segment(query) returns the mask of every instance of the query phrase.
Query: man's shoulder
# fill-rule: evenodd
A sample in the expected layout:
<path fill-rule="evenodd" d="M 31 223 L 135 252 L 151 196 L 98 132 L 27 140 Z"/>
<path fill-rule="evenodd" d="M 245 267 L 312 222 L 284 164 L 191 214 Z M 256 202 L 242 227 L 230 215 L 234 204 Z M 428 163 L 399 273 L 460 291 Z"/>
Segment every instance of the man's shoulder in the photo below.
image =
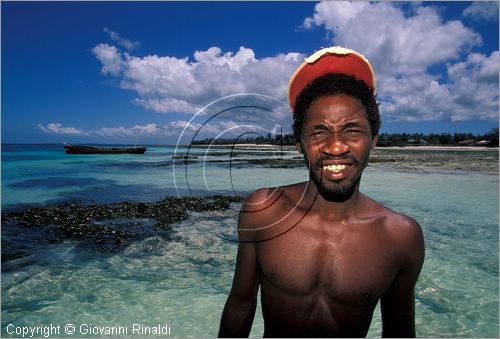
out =
<path fill-rule="evenodd" d="M 306 183 L 298 183 L 289 185 L 276 187 L 261 188 L 249 194 L 246 198 L 241 209 L 244 212 L 271 212 L 275 209 L 279 209 L 285 204 L 295 204 L 300 198 Z"/>
<path fill-rule="evenodd" d="M 420 225 L 416 220 L 409 216 L 393 210 L 367 197 L 371 212 L 378 220 L 380 224 L 391 238 L 393 238 L 399 242 L 411 242 L 422 237 L 422 229 Z"/>
<path fill-rule="evenodd" d="M 365 209 L 372 211 L 371 214 L 376 216 L 380 216 L 383 220 L 383 225 L 392 228 L 394 228 L 393 231 L 399 232 L 403 232 L 411 230 L 420 229 L 420 225 L 416 220 L 409 216 L 402 213 L 396 211 L 370 198 L 365 196 L 366 201 L 365 204 Z"/>
<path fill-rule="evenodd" d="M 402 240 L 410 240 L 416 238 L 421 237 L 422 233 L 422 229 L 420 225 L 416 220 L 409 216 L 402 213 L 397 212 L 385 207 L 386 209 L 385 215 L 386 219 L 386 228 L 394 235 L 398 237 Z"/>
<path fill-rule="evenodd" d="M 303 183 L 291 185 L 258 189 L 247 196 L 241 207 L 238 225 L 240 236 L 253 234 L 256 238 L 270 237 L 288 224 L 292 218 L 290 213 L 297 208 L 297 203 L 300 199 L 303 191 Z M 247 231 L 254 231 L 250 233 Z"/>
<path fill-rule="evenodd" d="M 416 220 L 409 216 L 391 209 L 381 204 L 374 202 L 379 210 L 380 224 L 383 227 L 385 234 L 387 240 L 391 240 L 392 244 L 400 250 L 398 251 L 403 258 L 414 257 L 410 260 L 423 260 L 424 250 L 424 240 L 422 228 L 420 224 Z"/>

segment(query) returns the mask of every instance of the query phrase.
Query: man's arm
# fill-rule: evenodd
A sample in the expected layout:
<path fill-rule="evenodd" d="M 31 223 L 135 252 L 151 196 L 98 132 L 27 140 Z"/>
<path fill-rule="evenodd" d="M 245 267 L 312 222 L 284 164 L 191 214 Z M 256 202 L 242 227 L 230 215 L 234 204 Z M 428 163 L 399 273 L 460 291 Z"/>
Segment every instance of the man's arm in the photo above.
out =
<path fill-rule="evenodd" d="M 231 290 L 225 305 L 222 315 L 219 331 L 219 337 L 248 337 L 250 332 L 254 317 L 257 303 L 256 299 L 259 285 L 255 255 L 255 245 L 252 243 L 239 243 L 236 266 Z"/>
<path fill-rule="evenodd" d="M 414 289 L 423 264 L 425 254 L 424 243 L 421 227 L 416 221 L 408 218 L 403 226 L 399 230 L 397 236 L 398 241 L 401 247 L 401 267 L 390 287 L 383 295 L 381 299 L 381 309 L 383 326 L 382 337 L 415 337 L 415 296 Z"/>
<path fill-rule="evenodd" d="M 263 192 L 261 190 L 254 193 L 248 197 L 242 207 L 238 223 L 239 238 L 240 242 L 238 248 L 235 270 L 231 290 L 225 305 L 222 315 L 219 331 L 219 337 L 248 337 L 253 321 L 255 313 L 257 301 L 257 296 L 259 285 L 258 266 L 257 262 L 255 244 L 252 240 L 252 229 L 259 218 L 258 213 L 255 213 L 255 204 L 261 201 Z"/>

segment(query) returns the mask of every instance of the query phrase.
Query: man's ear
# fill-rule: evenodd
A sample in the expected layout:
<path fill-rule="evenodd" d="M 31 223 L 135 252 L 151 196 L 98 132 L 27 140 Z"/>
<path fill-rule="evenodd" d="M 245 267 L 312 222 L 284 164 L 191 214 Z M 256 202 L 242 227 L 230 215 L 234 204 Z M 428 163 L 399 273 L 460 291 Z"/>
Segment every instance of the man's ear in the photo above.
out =
<path fill-rule="evenodd" d="M 376 135 L 372 138 L 372 142 L 371 149 L 374 149 L 376 146 L 378 142 L 378 134 Z"/>
<path fill-rule="evenodd" d="M 299 153 L 303 154 L 302 147 L 300 142 L 297 142 L 295 143 L 296 149 Z"/>

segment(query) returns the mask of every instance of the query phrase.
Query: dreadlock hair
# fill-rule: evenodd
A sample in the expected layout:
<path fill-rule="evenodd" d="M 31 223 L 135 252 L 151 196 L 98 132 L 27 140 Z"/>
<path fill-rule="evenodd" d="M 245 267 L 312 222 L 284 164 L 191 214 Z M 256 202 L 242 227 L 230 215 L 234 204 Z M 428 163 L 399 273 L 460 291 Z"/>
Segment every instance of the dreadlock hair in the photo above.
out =
<path fill-rule="evenodd" d="M 295 141 L 299 142 L 303 123 L 305 119 L 310 106 L 316 100 L 322 97 L 343 94 L 351 96 L 360 100 L 365 109 L 365 113 L 370 124 L 372 136 L 377 135 L 381 124 L 378 106 L 374 92 L 362 81 L 348 75 L 329 73 L 314 80 L 303 89 L 297 97 L 293 115 L 294 120 L 293 127 Z"/>

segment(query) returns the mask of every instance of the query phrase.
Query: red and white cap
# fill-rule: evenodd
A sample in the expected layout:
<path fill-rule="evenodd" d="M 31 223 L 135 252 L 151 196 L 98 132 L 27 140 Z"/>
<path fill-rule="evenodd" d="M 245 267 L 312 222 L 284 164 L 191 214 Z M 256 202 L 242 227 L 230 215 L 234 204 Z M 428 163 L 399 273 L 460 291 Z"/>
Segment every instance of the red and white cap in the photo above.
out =
<path fill-rule="evenodd" d="M 368 60 L 361 54 L 353 50 L 336 46 L 319 50 L 310 56 L 299 66 L 290 79 L 288 87 L 288 96 L 290 107 L 294 110 L 297 97 L 304 88 L 315 79 L 329 73 L 335 73 L 353 76 L 357 79 L 363 81 L 375 94 L 376 90 L 376 78 L 372 67 Z"/>

